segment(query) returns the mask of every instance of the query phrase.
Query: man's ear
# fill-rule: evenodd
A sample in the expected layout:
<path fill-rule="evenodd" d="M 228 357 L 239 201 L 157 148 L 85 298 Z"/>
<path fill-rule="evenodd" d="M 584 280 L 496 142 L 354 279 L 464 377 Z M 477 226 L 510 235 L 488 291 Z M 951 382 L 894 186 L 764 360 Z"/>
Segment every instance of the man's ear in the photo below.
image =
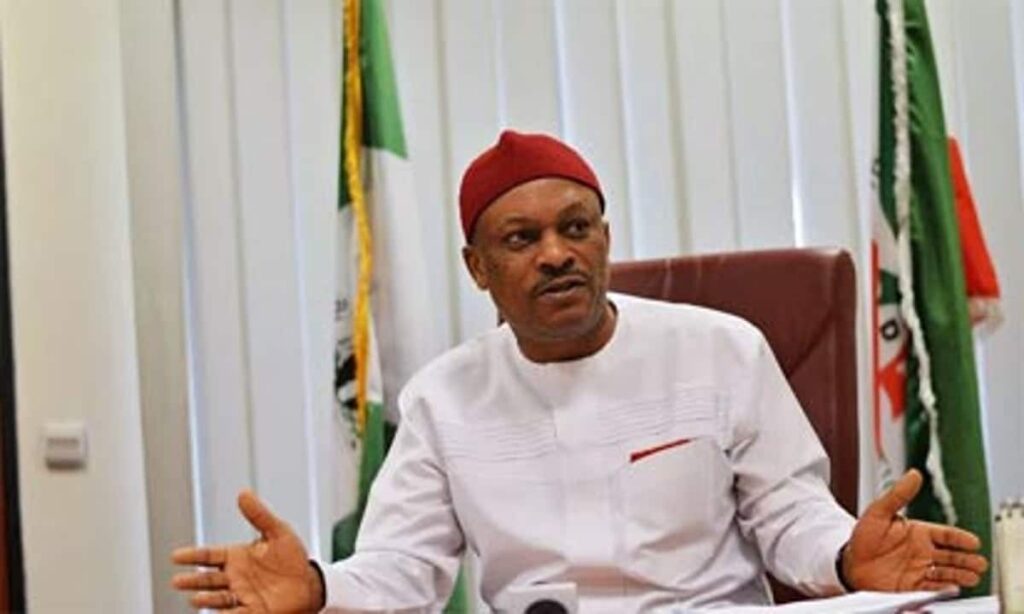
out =
<path fill-rule="evenodd" d="M 485 291 L 488 289 L 488 277 L 486 269 L 484 265 L 483 258 L 478 248 L 472 245 L 467 245 L 462 248 L 462 257 L 467 270 L 474 281 L 478 289 Z"/>
<path fill-rule="evenodd" d="M 605 280 L 606 289 L 610 282 L 611 276 L 610 257 L 611 242 L 610 233 L 610 223 L 606 220 L 602 220 L 603 230 L 606 242 L 605 247 L 606 251 L 604 256 L 605 260 Z"/>

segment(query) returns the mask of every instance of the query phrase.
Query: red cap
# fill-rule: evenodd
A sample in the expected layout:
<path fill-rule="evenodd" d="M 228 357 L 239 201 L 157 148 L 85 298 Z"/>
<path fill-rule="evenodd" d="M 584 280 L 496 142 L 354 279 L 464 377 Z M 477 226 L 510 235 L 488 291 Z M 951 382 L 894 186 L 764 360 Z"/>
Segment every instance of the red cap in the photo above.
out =
<path fill-rule="evenodd" d="M 465 239 L 469 243 L 477 220 L 488 206 L 506 192 L 520 185 L 539 178 L 558 177 L 573 180 L 597 192 L 603 212 L 604 198 L 598 180 L 592 169 L 578 153 L 563 142 L 544 134 L 525 134 L 506 129 L 501 134 L 497 143 L 479 155 L 469 166 L 463 176 L 459 194 L 460 216 Z"/>

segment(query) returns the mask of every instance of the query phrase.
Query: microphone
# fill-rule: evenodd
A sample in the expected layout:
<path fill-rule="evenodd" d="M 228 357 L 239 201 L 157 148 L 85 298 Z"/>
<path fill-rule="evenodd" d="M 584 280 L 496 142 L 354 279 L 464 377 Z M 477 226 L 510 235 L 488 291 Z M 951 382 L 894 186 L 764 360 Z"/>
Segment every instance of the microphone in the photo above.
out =
<path fill-rule="evenodd" d="M 510 614 L 578 614 L 578 603 L 577 588 L 575 583 L 568 582 L 564 583 L 544 583 L 509 587 L 504 605 L 499 611 Z"/>
<path fill-rule="evenodd" d="M 526 609 L 525 614 L 569 614 L 567 608 L 560 602 L 549 599 L 542 599 L 529 605 Z"/>

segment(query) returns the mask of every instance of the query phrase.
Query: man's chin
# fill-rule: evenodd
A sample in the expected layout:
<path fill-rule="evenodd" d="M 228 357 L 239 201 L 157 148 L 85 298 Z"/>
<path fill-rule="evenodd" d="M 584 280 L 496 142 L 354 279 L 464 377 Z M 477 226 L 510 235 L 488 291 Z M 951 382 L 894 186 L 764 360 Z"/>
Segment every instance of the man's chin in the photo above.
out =
<path fill-rule="evenodd" d="M 536 328 L 543 336 L 553 340 L 569 340 L 585 336 L 591 333 L 600 324 L 600 313 L 596 313 L 590 304 L 582 302 L 576 305 L 566 306 L 553 312 L 539 314 Z"/>

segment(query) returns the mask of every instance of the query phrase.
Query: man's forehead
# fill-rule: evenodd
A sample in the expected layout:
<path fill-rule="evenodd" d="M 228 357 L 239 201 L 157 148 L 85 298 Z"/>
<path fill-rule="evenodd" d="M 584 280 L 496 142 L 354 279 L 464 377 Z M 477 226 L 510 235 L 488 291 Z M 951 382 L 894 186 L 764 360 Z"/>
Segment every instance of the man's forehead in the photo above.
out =
<path fill-rule="evenodd" d="M 481 219 L 488 218 L 501 221 L 518 217 L 540 217 L 557 216 L 577 209 L 592 210 L 600 216 L 600 200 L 596 192 L 590 188 L 571 180 L 555 177 L 547 177 L 530 181 L 515 187 L 498 198 L 485 210 Z"/>

